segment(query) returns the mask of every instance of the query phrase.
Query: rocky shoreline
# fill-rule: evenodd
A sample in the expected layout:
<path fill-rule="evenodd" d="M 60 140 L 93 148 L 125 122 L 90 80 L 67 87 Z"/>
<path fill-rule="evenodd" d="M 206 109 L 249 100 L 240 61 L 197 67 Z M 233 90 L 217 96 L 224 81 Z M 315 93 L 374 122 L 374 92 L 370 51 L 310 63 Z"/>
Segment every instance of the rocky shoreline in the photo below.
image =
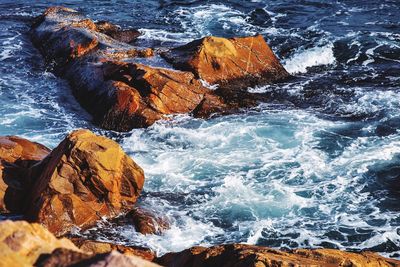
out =
<path fill-rule="evenodd" d="M 138 247 L 132 247 L 74 237 L 67 239 L 75 229 L 86 229 L 92 227 L 100 220 L 123 220 L 123 223 L 132 223 L 138 232 L 145 234 L 162 234 L 169 226 L 166 219 L 136 207 L 135 203 L 141 192 L 145 178 L 143 170 L 112 140 L 94 134 L 87 130 L 77 130 L 69 134 L 52 152 L 42 145 L 14 136 L 0 137 L 0 204 L 1 214 L 14 213 L 23 215 L 25 221 L 0 221 L 2 266 L 8 266 L 12 263 L 21 266 L 188 266 L 400 266 L 400 261 L 385 258 L 371 252 L 355 253 L 329 249 L 279 251 L 264 247 L 241 244 L 230 244 L 211 247 L 195 247 L 176 253 L 168 253 L 160 257 L 149 249 Z"/>
<path fill-rule="evenodd" d="M 0 214 L 18 214 L 23 219 L 14 221 L 6 220 L 0 222 L 0 253 L 2 257 L 0 266 L 227 266 L 400 266 L 400 261 L 383 257 L 371 252 L 348 252 L 331 249 L 301 249 L 282 251 L 264 247 L 241 244 L 228 244 L 209 247 L 195 247 L 182 251 L 158 255 L 146 248 L 126 246 L 82 238 L 72 237 L 71 232 L 92 228 L 99 220 L 109 220 L 133 225 L 137 231 L 143 234 L 161 234 L 169 228 L 168 220 L 160 215 L 142 209 L 135 204 L 144 186 L 145 171 L 130 158 L 116 142 L 86 130 L 77 130 L 68 134 L 60 144 L 52 150 L 40 144 L 15 136 L 0 137 Z M 62 7 L 51 7 L 34 21 L 30 34 L 33 42 L 41 52 L 56 74 L 68 80 L 75 96 L 82 106 L 91 113 L 96 123 L 101 127 L 118 131 L 126 131 L 140 127 L 147 127 L 171 114 L 188 113 L 205 118 L 215 114 L 232 113 L 268 100 L 264 95 L 248 93 L 246 87 L 281 81 L 290 77 L 261 36 L 233 38 L 205 37 L 180 47 L 159 51 L 149 48 L 138 48 L 131 45 L 140 33 L 133 29 L 122 29 L 108 22 L 94 22 L 74 10 Z M 137 63 L 134 59 L 157 57 L 172 65 L 169 69 Z"/>

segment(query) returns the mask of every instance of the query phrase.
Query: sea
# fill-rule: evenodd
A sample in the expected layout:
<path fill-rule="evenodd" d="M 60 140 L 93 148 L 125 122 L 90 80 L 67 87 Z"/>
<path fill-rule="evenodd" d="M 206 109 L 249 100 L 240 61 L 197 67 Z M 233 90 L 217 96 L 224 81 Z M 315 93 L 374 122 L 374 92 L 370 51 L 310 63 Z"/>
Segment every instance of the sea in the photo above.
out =
<path fill-rule="evenodd" d="M 105 220 L 92 229 L 84 231 L 75 230 L 75 234 L 122 244 L 150 247 L 160 255 L 197 245 L 208 246 L 225 243 L 246 243 L 283 249 L 306 248 L 333 248 L 349 250 L 372 250 L 389 257 L 400 258 L 400 0 L 331 0 L 241 0 L 147 0 L 140 1 L 116 0 L 104 1 L 86 0 L 54 1 L 0 0 L 0 135 L 18 135 L 54 148 L 71 131 L 78 128 L 86 128 L 117 141 L 123 148 L 145 171 L 146 181 L 138 205 L 168 219 L 171 228 L 158 235 L 144 235 L 137 233 L 132 225 L 116 225 Z M 262 35 L 293 78 L 281 83 L 251 88 L 246 90 L 268 95 L 270 101 L 232 115 L 198 119 L 186 114 L 173 116 L 146 129 L 137 129 L 124 133 L 102 130 L 91 122 L 91 117 L 76 101 L 67 82 L 55 75 L 32 44 L 28 33 L 32 19 L 54 4 L 79 10 L 95 21 L 106 20 L 127 28 L 138 28 L 142 34 L 134 45 L 141 47 L 166 48 L 182 45 L 195 39 L 210 35 L 224 37 Z"/>

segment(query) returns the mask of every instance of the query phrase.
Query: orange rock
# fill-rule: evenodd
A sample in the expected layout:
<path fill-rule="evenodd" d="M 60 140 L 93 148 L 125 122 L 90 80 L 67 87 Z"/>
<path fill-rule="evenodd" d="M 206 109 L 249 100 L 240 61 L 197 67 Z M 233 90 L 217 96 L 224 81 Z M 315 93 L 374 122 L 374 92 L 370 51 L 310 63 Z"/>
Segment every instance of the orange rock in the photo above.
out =
<path fill-rule="evenodd" d="M 25 166 L 30 163 L 39 161 L 46 157 L 50 151 L 48 148 L 38 143 L 32 142 L 26 139 L 15 136 L 0 136 L 0 160 L 11 163 L 21 164 Z"/>
<path fill-rule="evenodd" d="M 374 253 L 367 252 L 359 253 L 354 253 L 331 249 L 318 249 L 314 250 L 300 249 L 286 252 L 264 247 L 254 246 L 242 244 L 234 244 L 230 245 L 221 245 L 208 248 L 202 247 L 195 247 L 176 253 L 169 253 L 157 259 L 156 262 L 164 266 L 209 267 L 216 267 L 220 266 L 229 267 L 252 267 L 262 267 L 273 266 L 277 267 L 284 266 L 311 266 L 332 267 L 336 266 L 373 267 L 386 267 L 400 266 L 400 261 L 395 260 L 382 257 Z"/>
<path fill-rule="evenodd" d="M 8 221 L 0 221 L 0 258 L 1 256 L 0 266 L 32 266 L 41 254 L 46 253 L 50 253 L 57 248 L 64 248 L 78 252 L 80 251 L 72 242 L 64 238 L 60 239 L 55 238 L 52 234 L 39 224 L 30 224 L 24 221 Z"/>
<path fill-rule="evenodd" d="M 21 213 L 27 189 L 30 187 L 30 181 L 27 176 L 28 168 L 42 159 L 51 151 L 41 144 L 35 143 L 19 137 L 13 136 L 4 136 L 0 138 L 0 212 L 8 212 Z"/>
<path fill-rule="evenodd" d="M 44 225 L 54 234 L 59 235 L 67 233 L 75 226 L 83 228 L 91 226 L 103 217 L 112 218 L 132 209 L 142 189 L 144 181 L 143 171 L 121 148 L 118 144 L 107 138 L 98 136 L 87 130 L 77 130 L 68 135 L 41 163 L 42 170 L 33 187 L 27 206 L 26 214 L 29 219 Z"/>
<path fill-rule="evenodd" d="M 104 242 L 89 240 L 82 238 L 72 238 L 71 241 L 85 253 L 95 254 L 108 253 L 112 251 L 117 251 L 125 255 L 134 255 L 149 261 L 153 261 L 155 257 L 155 253 L 148 249 L 140 247 L 128 246 L 121 245 Z"/>
<path fill-rule="evenodd" d="M 105 78 L 119 82 L 112 82 L 112 86 L 116 87 L 114 104 L 107 113 L 102 120 L 101 126 L 105 128 L 112 129 L 128 130 L 133 128 L 149 126 L 161 118 L 166 115 L 192 112 L 199 109 L 203 110 L 208 109 L 210 112 L 218 107 L 224 107 L 223 100 L 216 96 L 208 98 L 213 100 L 209 106 L 202 106 L 207 96 L 211 96 L 211 91 L 205 87 L 196 79 L 192 73 L 159 68 L 150 67 L 140 64 L 116 62 L 108 62 L 104 68 Z"/>
<path fill-rule="evenodd" d="M 265 41 L 261 35 L 251 37 L 238 37 L 234 38 L 206 37 L 192 42 L 180 47 L 175 48 L 162 55 L 177 68 L 183 70 L 192 71 L 197 77 L 211 84 L 220 84 L 221 86 L 238 87 L 244 88 L 260 84 L 267 83 L 287 78 L 289 75 Z"/>

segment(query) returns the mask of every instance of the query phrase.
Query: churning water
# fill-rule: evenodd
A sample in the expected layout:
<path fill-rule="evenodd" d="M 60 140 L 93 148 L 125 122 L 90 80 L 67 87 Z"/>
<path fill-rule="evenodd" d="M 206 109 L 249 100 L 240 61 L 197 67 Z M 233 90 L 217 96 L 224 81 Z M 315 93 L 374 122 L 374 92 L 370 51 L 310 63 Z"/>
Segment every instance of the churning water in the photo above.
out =
<path fill-rule="evenodd" d="M 241 114 L 202 120 L 186 116 L 177 116 L 146 129 L 137 129 L 124 134 L 100 130 L 90 123 L 90 117 L 75 101 L 66 82 L 50 73 L 27 35 L 31 18 L 41 13 L 45 8 L 61 1 L 42 1 L 0 0 L 0 135 L 15 134 L 55 147 L 67 133 L 76 128 L 87 128 L 117 140 L 145 171 L 147 181 L 139 204 L 166 216 L 173 226 L 162 235 L 144 236 L 135 232 L 132 226 L 110 226 L 105 222 L 86 234 L 127 244 L 148 246 L 160 253 L 182 250 L 193 245 L 208 245 L 229 242 L 242 242 L 280 248 L 313 247 L 375 250 L 387 256 L 400 257 L 400 114 L 400 1 L 364 1 L 281 0 L 227 1 L 85 1 L 81 0 L 69 1 L 68 7 L 78 9 L 94 19 L 111 21 L 124 26 L 139 28 L 143 34 L 137 42 L 139 46 L 165 47 L 178 45 L 206 35 L 235 36 L 262 34 L 294 78 L 284 83 L 247 89 L 251 91 L 268 94 L 271 101 Z"/>

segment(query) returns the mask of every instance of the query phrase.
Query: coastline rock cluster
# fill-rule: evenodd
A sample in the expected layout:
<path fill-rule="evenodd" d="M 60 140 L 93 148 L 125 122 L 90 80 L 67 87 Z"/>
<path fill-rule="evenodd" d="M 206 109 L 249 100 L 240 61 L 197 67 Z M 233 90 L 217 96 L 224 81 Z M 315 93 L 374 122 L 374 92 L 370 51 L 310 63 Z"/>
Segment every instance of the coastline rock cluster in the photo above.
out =
<path fill-rule="evenodd" d="M 122 30 L 109 22 L 94 22 L 74 10 L 62 7 L 51 7 L 35 20 L 31 30 L 32 41 L 45 57 L 46 61 L 53 65 L 55 73 L 69 81 L 74 95 L 84 108 L 91 113 L 96 123 L 103 128 L 123 131 L 149 126 L 167 115 L 183 113 L 190 113 L 199 117 L 207 117 L 214 113 L 229 113 L 244 107 L 255 106 L 258 102 L 258 97 L 247 92 L 246 87 L 282 80 L 290 76 L 261 36 L 234 38 L 205 37 L 183 46 L 159 53 L 151 48 L 138 48 L 130 44 L 140 35 L 135 29 Z M 175 69 L 166 69 L 139 63 L 138 58 L 151 58 L 169 61 Z M 218 90 L 210 90 L 204 83 L 218 84 Z"/>
<path fill-rule="evenodd" d="M 385 258 L 370 252 L 354 253 L 329 249 L 302 249 L 283 251 L 263 247 L 240 244 L 229 244 L 210 247 L 194 247 L 180 252 L 168 253 L 159 257 L 149 249 L 110 243 L 70 236 L 74 229 L 85 230 L 105 219 L 134 225 L 136 230 L 144 234 L 161 234 L 170 227 L 167 219 L 135 206 L 144 185 L 144 171 L 122 149 L 116 142 L 86 130 L 76 130 L 67 135 L 57 147 L 51 150 L 40 144 L 15 136 L 0 137 L 0 214 L 19 214 L 23 220 L 0 220 L 0 266 L 150 266 L 233 266 L 400 266 L 400 261 Z M 160 52 L 147 48 L 140 49 L 131 45 L 140 33 L 133 29 L 123 29 L 108 22 L 93 22 L 70 8 L 54 7 L 48 9 L 34 21 L 31 32 L 32 39 L 49 63 L 53 63 L 55 72 L 68 80 L 77 99 L 94 117 L 97 123 L 104 128 L 122 131 L 148 126 L 167 115 L 181 113 L 191 113 L 196 116 L 206 117 L 213 113 L 226 113 L 256 104 L 261 98 L 247 92 L 246 87 L 278 81 L 289 76 L 261 36 L 225 39 L 216 37 L 206 37 L 183 46 Z M 150 66 L 134 62 L 139 57 L 161 57 L 176 69 L 168 69 Z M 207 84 L 218 84 L 218 88 L 212 91 Z"/>

